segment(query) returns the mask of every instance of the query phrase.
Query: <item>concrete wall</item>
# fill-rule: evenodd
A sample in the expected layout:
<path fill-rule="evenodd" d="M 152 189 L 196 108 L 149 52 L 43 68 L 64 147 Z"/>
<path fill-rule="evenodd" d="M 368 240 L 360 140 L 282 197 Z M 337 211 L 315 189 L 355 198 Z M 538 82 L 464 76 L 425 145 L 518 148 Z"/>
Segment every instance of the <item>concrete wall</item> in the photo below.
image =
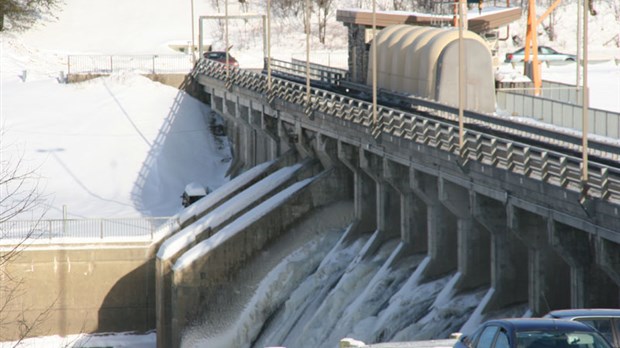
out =
<path fill-rule="evenodd" d="M 182 89 L 185 79 L 186 81 L 187 74 L 144 74 L 142 75 L 154 81 L 180 89 Z M 89 80 L 100 77 L 109 76 L 109 74 L 97 74 L 94 73 L 90 74 L 71 74 L 67 75 L 67 83 L 77 83 Z"/>
<path fill-rule="evenodd" d="M 28 246 L 8 264 L 4 264 L 0 270 L 0 284 L 11 288 L 17 282 L 21 283 L 15 297 L 10 299 L 5 291 L 0 292 L 0 304 L 10 300 L 7 307 L 0 310 L 0 328 L 3 340 L 15 340 L 23 334 L 26 327 L 17 323 L 23 318 L 30 322 L 39 321 L 26 336 L 31 337 L 54 334 L 59 335 L 100 332 L 147 331 L 155 328 L 154 253 L 149 243 L 133 243 L 115 244 L 93 243 L 95 244 Z"/>

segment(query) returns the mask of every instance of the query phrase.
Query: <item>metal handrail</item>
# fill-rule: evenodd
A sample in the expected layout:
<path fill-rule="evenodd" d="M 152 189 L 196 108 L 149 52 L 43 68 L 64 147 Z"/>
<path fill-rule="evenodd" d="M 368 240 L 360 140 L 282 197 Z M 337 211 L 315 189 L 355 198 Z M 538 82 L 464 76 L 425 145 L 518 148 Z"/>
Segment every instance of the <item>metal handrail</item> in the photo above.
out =
<path fill-rule="evenodd" d="M 71 240 L 84 239 L 115 239 L 138 238 L 152 240 L 154 232 L 159 228 L 169 222 L 170 217 L 147 217 L 145 218 L 105 218 L 83 219 L 57 219 L 35 220 L 11 220 L 0 223 L 0 244 L 11 244 L 26 239 L 30 241 L 39 240 L 51 240 L 67 239 Z"/>
<path fill-rule="evenodd" d="M 187 73 L 191 71 L 193 67 L 193 63 L 190 55 L 174 54 L 155 55 L 152 54 L 148 55 L 67 55 L 67 74 L 108 74 L 125 71 L 136 71 L 142 73 L 160 74 L 165 73 Z"/>

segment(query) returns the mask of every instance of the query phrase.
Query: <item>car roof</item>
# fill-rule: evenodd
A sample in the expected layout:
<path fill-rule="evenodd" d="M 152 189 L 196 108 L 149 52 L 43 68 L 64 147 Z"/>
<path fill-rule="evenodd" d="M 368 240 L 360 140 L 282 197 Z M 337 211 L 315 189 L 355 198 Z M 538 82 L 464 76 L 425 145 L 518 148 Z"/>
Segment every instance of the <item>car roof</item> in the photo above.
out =
<path fill-rule="evenodd" d="M 620 309 L 595 308 L 593 309 L 573 309 L 555 310 L 550 312 L 545 315 L 545 317 L 550 317 L 567 319 L 571 318 L 584 317 L 616 317 L 620 318 Z"/>
<path fill-rule="evenodd" d="M 502 325 L 510 328 L 515 331 L 526 331 L 543 329 L 549 331 L 563 331 L 567 330 L 590 331 L 595 331 L 595 329 L 583 323 L 565 320 L 561 320 L 548 318 L 512 318 L 508 319 L 497 319 L 488 321 L 487 324 L 491 324 Z"/>
<path fill-rule="evenodd" d="M 225 57 L 226 55 L 226 51 L 206 51 L 204 54 L 207 56 L 212 56 Z M 229 53 L 228 55 L 230 59 L 234 59 L 234 57 Z"/>

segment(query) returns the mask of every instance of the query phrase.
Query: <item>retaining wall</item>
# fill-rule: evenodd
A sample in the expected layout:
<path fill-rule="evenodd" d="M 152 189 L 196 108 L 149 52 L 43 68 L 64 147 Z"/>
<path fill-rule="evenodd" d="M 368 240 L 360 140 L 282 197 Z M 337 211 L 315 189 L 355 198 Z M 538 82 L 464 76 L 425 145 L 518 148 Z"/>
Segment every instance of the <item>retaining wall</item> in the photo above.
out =
<path fill-rule="evenodd" d="M 8 303 L 7 307 L 0 310 L 0 328 L 2 340 L 15 340 L 22 336 L 28 328 L 18 322 L 23 319 L 36 323 L 26 335 L 30 337 L 54 334 L 62 336 L 72 334 L 102 332 L 147 331 L 155 328 L 154 275 L 154 251 L 149 242 L 140 243 L 64 245 L 28 246 L 11 261 L 0 268 L 0 285 L 13 288 L 18 285 L 16 295 L 12 300 L 8 292 L 0 291 L 0 304 Z M 0 255 L 6 255 L 7 249 L 2 249 Z"/>

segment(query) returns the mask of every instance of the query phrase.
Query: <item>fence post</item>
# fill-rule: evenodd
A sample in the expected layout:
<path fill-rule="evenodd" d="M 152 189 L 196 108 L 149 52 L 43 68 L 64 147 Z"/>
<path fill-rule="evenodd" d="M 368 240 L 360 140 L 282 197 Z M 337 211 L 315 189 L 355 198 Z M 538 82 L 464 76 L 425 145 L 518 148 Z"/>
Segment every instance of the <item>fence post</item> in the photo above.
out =
<path fill-rule="evenodd" d="M 63 237 L 66 236 L 67 217 L 67 206 L 65 205 L 63 205 L 63 229 L 62 234 L 63 232 Z"/>
<path fill-rule="evenodd" d="M 52 237 L 52 220 L 48 220 L 48 228 L 49 238 L 51 241 Z"/>
<path fill-rule="evenodd" d="M 70 65 L 71 55 L 68 55 L 67 58 L 67 75 L 71 74 L 70 73 L 71 63 Z"/>
<path fill-rule="evenodd" d="M 155 60 L 157 56 L 158 55 L 153 55 L 152 58 L 152 74 L 155 74 Z"/>
<path fill-rule="evenodd" d="M 110 73 L 113 73 L 114 69 L 113 71 L 113 57 L 114 56 L 110 55 Z"/>
<path fill-rule="evenodd" d="M 103 225 L 104 223 L 104 219 L 101 219 L 100 222 L 100 239 L 103 239 L 104 237 L 104 229 Z"/>

